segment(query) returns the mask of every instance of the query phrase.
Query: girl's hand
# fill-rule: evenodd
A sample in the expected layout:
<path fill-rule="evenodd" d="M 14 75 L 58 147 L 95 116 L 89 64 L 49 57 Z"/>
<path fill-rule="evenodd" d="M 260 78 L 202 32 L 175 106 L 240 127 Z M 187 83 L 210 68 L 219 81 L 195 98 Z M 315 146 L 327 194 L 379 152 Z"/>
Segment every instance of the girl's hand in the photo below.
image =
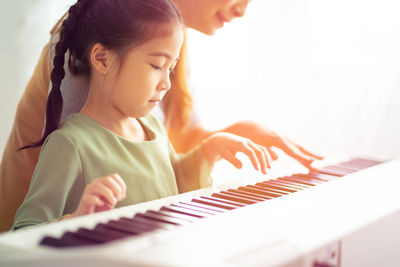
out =
<path fill-rule="evenodd" d="M 253 167 L 257 170 L 261 170 L 266 175 L 266 169 L 270 167 L 269 159 L 270 155 L 266 148 L 263 147 L 254 143 L 249 139 L 232 134 L 220 132 L 212 135 L 203 142 L 202 147 L 204 153 L 207 159 L 211 165 L 221 158 L 224 158 L 237 168 L 242 168 L 242 162 L 235 157 L 237 152 L 243 152 L 249 158 L 252 163 Z"/>
<path fill-rule="evenodd" d="M 64 217 L 65 219 L 69 218 L 76 217 L 101 211 L 109 210 L 115 207 L 115 205 L 126 197 L 126 186 L 124 182 L 121 177 L 117 174 L 113 174 L 95 179 L 94 181 L 86 186 L 77 209 L 74 213 L 66 217 Z"/>

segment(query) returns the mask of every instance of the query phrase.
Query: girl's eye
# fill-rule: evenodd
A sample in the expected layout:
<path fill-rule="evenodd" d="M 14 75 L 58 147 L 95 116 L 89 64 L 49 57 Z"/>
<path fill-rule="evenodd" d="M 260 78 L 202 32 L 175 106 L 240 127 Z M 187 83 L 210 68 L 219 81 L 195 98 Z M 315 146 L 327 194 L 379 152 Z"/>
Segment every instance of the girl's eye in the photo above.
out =
<path fill-rule="evenodd" d="M 149 64 L 151 65 L 153 69 L 157 70 L 161 70 L 163 68 L 161 67 L 153 64 Z"/>

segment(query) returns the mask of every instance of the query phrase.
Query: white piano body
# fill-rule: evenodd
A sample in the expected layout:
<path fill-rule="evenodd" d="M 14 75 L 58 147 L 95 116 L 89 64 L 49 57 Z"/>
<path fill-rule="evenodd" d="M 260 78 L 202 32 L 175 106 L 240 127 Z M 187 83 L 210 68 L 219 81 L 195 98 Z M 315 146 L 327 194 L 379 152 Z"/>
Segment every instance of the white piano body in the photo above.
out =
<path fill-rule="evenodd" d="M 374 266 L 396 267 L 400 265 L 400 159 L 380 164 L 313 187 L 284 196 L 233 210 L 199 220 L 193 223 L 168 230 L 158 230 L 96 246 L 65 248 L 56 248 L 38 245 L 44 236 L 60 237 L 67 231 L 75 231 L 80 227 L 93 228 L 98 222 L 104 222 L 151 209 L 157 210 L 164 205 L 190 199 L 235 187 L 239 184 L 254 183 L 258 178 L 237 180 L 233 182 L 162 199 L 60 222 L 34 227 L 0 235 L 0 266 L 194 266 L 361 266 L 365 267 Z M 260 177 L 259 182 L 266 177 Z"/>

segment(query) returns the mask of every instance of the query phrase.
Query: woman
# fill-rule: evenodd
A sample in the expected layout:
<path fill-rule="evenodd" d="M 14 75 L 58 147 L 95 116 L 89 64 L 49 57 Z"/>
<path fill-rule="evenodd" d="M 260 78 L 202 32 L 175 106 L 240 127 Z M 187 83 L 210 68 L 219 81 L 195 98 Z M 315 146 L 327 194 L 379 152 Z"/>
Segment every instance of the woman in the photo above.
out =
<path fill-rule="evenodd" d="M 0 172 L 0 216 L 1 220 L 0 231 L 8 230 L 12 225 L 14 214 L 24 199 L 29 187 L 31 177 L 39 156 L 40 148 L 34 148 L 17 151 L 22 147 L 40 139 L 44 125 L 45 105 L 49 87 L 52 52 L 51 45 L 47 44 L 44 48 L 38 63 L 31 79 L 18 106 L 12 131 L 4 151 Z M 187 152 L 216 131 L 208 131 L 190 119 L 192 100 L 186 83 L 187 79 L 186 54 L 185 44 L 183 45 L 180 56 L 180 60 L 171 78 L 172 88 L 161 104 L 164 117 L 164 122 L 175 150 L 179 153 Z M 180 10 L 186 26 L 209 35 L 212 35 L 227 22 L 244 15 L 248 4 L 249 0 L 173 0 Z M 307 151 L 286 138 L 279 135 L 252 122 L 239 122 L 219 131 L 233 133 L 250 139 L 256 143 L 265 146 L 268 150 L 272 146 L 279 148 L 305 166 L 310 168 L 313 161 L 320 158 Z M 85 80 L 80 77 L 67 76 L 66 80 L 73 84 L 62 88 L 64 101 L 63 119 L 71 112 L 79 111 L 82 106 L 69 104 L 75 102 L 70 100 L 75 98 L 77 94 L 87 94 L 87 86 Z M 52 42 L 55 42 L 60 22 L 51 30 Z M 76 83 L 80 83 L 81 91 L 70 91 L 69 88 L 76 87 Z M 271 150 L 271 156 L 277 157 Z"/>

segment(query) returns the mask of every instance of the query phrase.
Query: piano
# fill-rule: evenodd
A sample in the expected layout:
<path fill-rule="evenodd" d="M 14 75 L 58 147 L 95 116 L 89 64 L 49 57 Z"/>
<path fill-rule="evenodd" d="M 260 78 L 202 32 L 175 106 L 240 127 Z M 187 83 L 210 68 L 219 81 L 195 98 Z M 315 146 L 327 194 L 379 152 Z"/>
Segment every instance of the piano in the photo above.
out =
<path fill-rule="evenodd" d="M 319 171 L 308 174 L 298 173 L 270 178 L 263 177 L 232 182 L 165 198 L 63 221 L 36 226 L 13 232 L 0 234 L 0 266 L 202 266 L 310 266 L 317 267 L 340 266 L 400 266 L 400 159 L 383 162 L 368 159 L 356 158 L 322 167 Z"/>

